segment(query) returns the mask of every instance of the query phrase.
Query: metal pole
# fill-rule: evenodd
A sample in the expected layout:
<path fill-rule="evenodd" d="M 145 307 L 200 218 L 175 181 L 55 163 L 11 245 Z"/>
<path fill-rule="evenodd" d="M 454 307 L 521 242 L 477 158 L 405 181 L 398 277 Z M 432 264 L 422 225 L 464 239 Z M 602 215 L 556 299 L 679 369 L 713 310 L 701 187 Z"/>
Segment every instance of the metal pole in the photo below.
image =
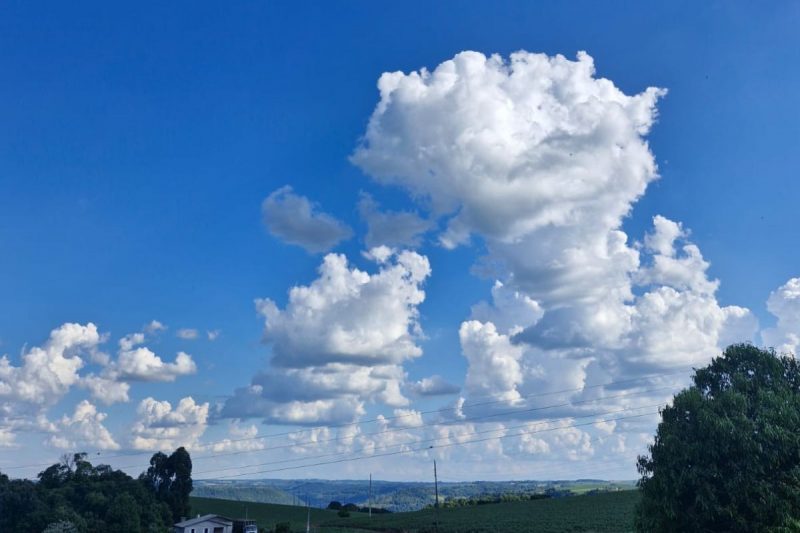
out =
<path fill-rule="evenodd" d="M 372 506 L 371 502 L 372 488 L 372 476 L 370 472 L 369 479 L 369 496 L 368 500 L 369 512 L 369 518 L 371 518 L 372 514 Z"/>
<path fill-rule="evenodd" d="M 438 533 L 439 529 L 438 527 L 439 517 L 439 507 L 438 484 L 438 479 L 436 461 L 434 458 L 434 469 L 435 491 L 435 506 L 434 504 L 435 512 L 435 529 Z"/>
<path fill-rule="evenodd" d="M 437 473 L 436 460 L 434 460 L 434 467 L 435 489 L 435 508 L 439 508 L 438 484 L 438 478 Z"/>

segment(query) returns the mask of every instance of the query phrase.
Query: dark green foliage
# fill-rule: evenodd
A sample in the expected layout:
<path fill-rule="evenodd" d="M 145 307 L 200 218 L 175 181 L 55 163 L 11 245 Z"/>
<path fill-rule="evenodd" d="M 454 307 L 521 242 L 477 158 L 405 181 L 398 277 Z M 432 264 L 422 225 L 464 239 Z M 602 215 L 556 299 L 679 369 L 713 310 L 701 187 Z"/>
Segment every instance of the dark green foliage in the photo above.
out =
<path fill-rule="evenodd" d="M 548 492 L 525 494 L 516 493 L 488 494 L 467 498 L 452 498 L 439 503 L 441 508 L 448 508 L 511 502 L 543 499 L 560 496 L 566 496 L 571 495 L 567 492 L 561 493 L 550 489 Z M 434 508 L 432 503 L 425 508 Z"/>
<path fill-rule="evenodd" d="M 350 511 L 344 508 L 342 508 L 338 511 L 337 516 L 341 518 L 346 518 L 350 516 Z"/>
<path fill-rule="evenodd" d="M 179 522 L 182 517 L 190 516 L 191 512 L 189 496 L 193 488 L 191 476 L 192 466 L 190 454 L 181 446 L 169 456 L 159 452 L 152 456 L 149 469 L 140 476 L 140 480 L 149 488 L 159 501 L 165 502 L 170 508 L 173 522 Z"/>
<path fill-rule="evenodd" d="M 370 518 L 360 513 L 345 519 L 337 519 L 322 523 L 319 529 L 322 533 L 330 532 L 367 530 L 397 533 L 401 532 L 414 533 L 432 532 L 447 533 L 508 532 L 523 533 L 557 533 L 568 532 L 623 533 L 633 531 L 633 514 L 639 492 L 629 490 L 559 498 L 551 498 L 486 505 L 451 508 L 425 509 L 420 511 L 374 515 Z"/>
<path fill-rule="evenodd" d="M 99 533 L 112 532 L 137 533 L 166 532 L 172 523 L 170 511 L 166 504 L 159 502 L 141 483 L 120 471 L 116 471 L 105 465 L 94 466 L 86 460 L 85 454 L 76 454 L 56 465 L 49 467 L 39 474 L 39 482 L 24 480 L 10 480 L 5 476 L 0 475 L 0 531 L 18 532 L 60 532 Z"/>
<path fill-rule="evenodd" d="M 640 495 L 637 490 L 627 490 L 589 495 L 534 500 L 438 510 L 439 522 L 439 533 L 495 532 L 537 533 L 588 532 L 599 533 L 623 533 L 633 531 L 633 512 Z M 375 514 L 375 509 L 371 518 L 365 513 L 353 513 L 347 518 L 336 518 L 337 511 L 310 508 L 312 530 L 322 533 L 340 533 L 367 530 L 390 532 L 434 532 L 434 521 L 437 514 L 433 509 L 400 513 Z M 201 514 L 215 513 L 227 516 L 242 516 L 247 508 L 250 518 L 255 519 L 260 527 L 273 531 L 277 522 L 290 521 L 292 531 L 305 531 L 307 511 L 306 507 L 219 500 L 192 497 L 193 510 Z"/>
<path fill-rule="evenodd" d="M 665 408 L 649 456 L 638 458 L 642 499 L 637 511 L 636 525 L 639 531 L 664 532 L 705 531 L 709 532 L 798 531 L 796 519 L 800 516 L 800 370 L 796 359 L 742 344 L 729 347 L 706 368 L 696 371 L 692 386 L 676 395 L 671 406 Z"/>
<path fill-rule="evenodd" d="M 332 501 L 328 504 L 327 509 L 332 510 L 338 510 L 342 509 L 342 505 L 340 502 L 336 501 Z"/>
<path fill-rule="evenodd" d="M 291 524 L 288 522 L 281 522 L 276 524 L 275 529 L 274 528 L 275 533 L 291 533 Z"/>

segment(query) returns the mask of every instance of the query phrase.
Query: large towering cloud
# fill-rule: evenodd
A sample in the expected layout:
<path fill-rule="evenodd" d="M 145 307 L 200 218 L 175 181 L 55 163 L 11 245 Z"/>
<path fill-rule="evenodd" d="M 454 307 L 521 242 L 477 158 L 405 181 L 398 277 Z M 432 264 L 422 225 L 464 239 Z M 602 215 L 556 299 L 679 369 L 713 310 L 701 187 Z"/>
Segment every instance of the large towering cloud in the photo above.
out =
<path fill-rule="evenodd" d="M 478 270 L 498 278 L 491 302 L 477 305 L 458 333 L 469 366 L 464 391 L 466 398 L 487 396 L 521 407 L 556 401 L 558 397 L 532 399 L 536 394 L 577 389 L 560 395 L 565 401 L 586 396 L 580 387 L 703 364 L 727 342 L 752 338 L 756 323 L 747 309 L 720 305 L 714 297 L 719 283 L 707 276 L 708 264 L 681 225 L 659 215 L 642 243 L 632 242 L 622 228 L 623 219 L 659 174 L 645 137 L 656 120 L 656 102 L 666 91 L 652 87 L 628 96 L 608 80 L 596 76 L 592 57 L 580 52 L 576 60 L 518 51 L 508 59 L 464 51 L 430 71 L 385 73 L 379 80 L 380 100 L 352 160 L 379 183 L 401 186 L 448 224 L 438 240 L 447 247 L 459 246 L 478 234 L 487 249 Z M 626 387 L 631 392 L 651 382 Z M 577 414 L 592 407 L 570 410 Z"/>
<path fill-rule="evenodd" d="M 651 87 L 639 95 L 626 96 L 608 80 L 595 78 L 593 59 L 583 52 L 576 61 L 525 52 L 513 53 L 508 63 L 498 56 L 487 57 L 477 52 L 463 52 L 431 71 L 385 73 L 378 82 L 381 99 L 370 120 L 364 140 L 351 159 L 379 182 L 401 185 L 416 195 L 429 198 L 436 213 L 453 215 L 442 241 L 449 245 L 460 244 L 472 231 L 509 244 L 545 226 L 575 226 L 589 221 L 603 228 L 615 227 L 656 174 L 653 159 L 643 139 L 655 118 L 655 101 L 665 91 Z"/>
<path fill-rule="evenodd" d="M 349 420 L 363 412 L 365 400 L 396 406 L 409 403 L 400 390 L 405 374 L 401 364 L 422 354 L 416 340 L 421 333 L 418 308 L 426 296 L 421 286 L 431 272 L 427 257 L 408 251 L 397 252 L 385 247 L 377 247 L 365 256 L 379 266 L 374 274 L 350 266 L 344 255 L 328 254 L 319 268 L 319 277 L 307 286 L 295 286 L 289 292 L 288 302 L 283 310 L 271 299 L 257 300 L 257 308 L 265 319 L 264 339 L 272 348 L 271 368 L 255 377 L 251 386 L 241 389 L 225 405 L 222 415 L 235 418 L 258 416 L 275 422 L 309 423 Z"/>

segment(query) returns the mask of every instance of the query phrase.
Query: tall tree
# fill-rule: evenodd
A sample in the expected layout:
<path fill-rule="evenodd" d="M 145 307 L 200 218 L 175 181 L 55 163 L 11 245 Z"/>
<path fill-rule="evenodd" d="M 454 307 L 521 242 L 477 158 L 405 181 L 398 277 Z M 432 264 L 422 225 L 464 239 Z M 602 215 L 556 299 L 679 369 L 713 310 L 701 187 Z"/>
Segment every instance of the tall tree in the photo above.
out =
<path fill-rule="evenodd" d="M 168 460 L 169 471 L 172 473 L 172 483 L 170 489 L 170 501 L 168 502 L 173 512 L 173 518 L 178 519 L 183 516 L 189 516 L 191 511 L 189 498 L 193 488 L 193 484 L 191 476 L 192 470 L 192 463 L 189 452 L 183 447 L 180 447 L 171 454 Z"/>
<path fill-rule="evenodd" d="M 793 356 L 783 356 L 746 344 L 732 345 L 708 366 L 695 372 L 692 385 L 675 396 L 671 406 L 665 407 L 649 456 L 640 457 L 638 463 L 642 499 L 637 511 L 637 530 L 656 533 L 695 531 L 718 532 L 782 531 L 800 531 L 800 429 L 800 368 Z"/>
<path fill-rule="evenodd" d="M 156 496 L 160 500 L 168 504 L 175 522 L 191 514 L 189 495 L 193 489 L 191 474 L 192 470 L 192 463 L 189 452 L 183 447 L 179 447 L 169 457 L 160 451 L 152 456 L 148 470 L 141 475 L 140 479 Z"/>

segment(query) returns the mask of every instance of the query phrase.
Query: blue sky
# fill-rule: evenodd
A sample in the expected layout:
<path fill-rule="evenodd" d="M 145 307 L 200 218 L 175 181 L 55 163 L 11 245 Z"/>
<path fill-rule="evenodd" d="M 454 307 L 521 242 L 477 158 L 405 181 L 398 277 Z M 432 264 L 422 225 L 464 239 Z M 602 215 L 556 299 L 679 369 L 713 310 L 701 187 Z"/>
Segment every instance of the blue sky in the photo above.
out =
<path fill-rule="evenodd" d="M 527 381 L 540 356 L 576 361 L 574 352 L 504 354 L 520 364 L 523 377 L 511 378 L 512 389 L 496 390 L 474 378 L 483 359 L 467 357 L 458 329 L 474 315 L 471 307 L 490 298 L 495 279 L 537 302 L 559 339 L 572 332 L 559 317 L 578 304 L 547 297 L 540 281 L 512 268 L 493 276 L 475 275 L 480 256 L 506 260 L 519 251 L 499 251 L 509 240 L 539 242 L 539 227 L 517 234 L 493 233 L 481 217 L 505 216 L 503 206 L 478 212 L 481 203 L 412 178 L 384 179 L 377 174 L 397 171 L 405 152 L 388 169 L 375 159 L 357 165 L 350 161 L 381 98 L 375 84 L 384 72 L 432 70 L 465 49 L 507 57 L 518 49 L 574 60 L 583 49 L 594 59 L 595 78 L 607 78 L 625 95 L 638 95 L 651 86 L 669 90 L 651 109 L 655 124 L 633 144 L 647 142 L 661 178 L 642 177 L 645 193 L 628 195 L 630 214 L 619 221 L 632 250 L 642 250 L 641 265 L 627 270 L 637 299 L 660 285 L 691 292 L 648 271 L 644 240 L 657 214 L 681 224 L 680 239 L 696 245 L 709 265 L 691 273 L 720 283 L 718 290 L 698 289 L 708 305 L 748 308 L 752 340 L 791 348 L 799 301 L 789 283 L 798 273 L 797 213 L 800 61 L 796 32 L 800 11 L 792 2 L 623 3 L 555 2 L 349 4 L 241 3 L 223 6 L 209 3 L 138 4 L 134 6 L 13 2 L 3 6 L 0 26 L 0 351 L 17 368 L 32 348 L 45 345 L 50 331 L 68 323 L 95 324 L 103 337 L 82 345 L 120 359 L 119 339 L 157 320 L 168 328 L 147 334 L 143 344 L 168 365 L 180 350 L 189 354 L 195 369 L 176 370 L 171 383 L 117 368 L 111 382 L 129 384 L 128 400 L 101 404 L 79 380 L 47 399 L 21 401 L 13 390 L 7 396 L 6 448 L 0 448 L 0 467 L 47 461 L 68 449 L 93 449 L 113 441 L 119 453 L 184 442 L 197 446 L 256 429 L 259 433 L 343 422 L 338 417 L 293 425 L 272 412 L 235 421 L 214 413 L 259 373 L 270 372 L 270 357 L 281 342 L 288 354 L 302 352 L 286 331 L 267 331 L 253 300 L 268 297 L 284 310 L 289 287 L 313 283 L 324 255 L 288 243 L 263 223 L 262 201 L 284 185 L 353 234 L 331 248 L 371 275 L 383 268 L 364 257 L 368 224 L 357 208 L 362 194 L 370 194 L 384 211 L 403 211 L 435 222 L 412 248 L 429 262 L 432 273 L 419 283 L 426 296 L 398 319 L 422 355 L 401 355 L 399 384 L 408 400 L 405 406 L 349 391 L 346 400 L 364 404 L 363 419 L 401 409 L 434 409 L 485 396 L 520 405 L 508 391 L 531 395 L 543 385 Z M 184 397 L 209 408 L 206 418 L 192 410 L 197 432 L 133 444 L 134 425 L 144 422 L 139 437 L 167 423 L 138 413 L 146 397 L 176 405 Z M 696 359 L 654 359 L 616 375 L 608 369 L 633 360 L 583 331 L 585 358 L 611 365 L 595 377 L 599 381 L 664 372 Z M 610 449 L 570 455 L 568 442 L 547 442 L 528 449 L 527 461 L 557 469 L 580 462 L 581 473 L 616 457 Z M 469 242 L 449 250 L 439 242 L 451 216 L 473 207 Z M 414 382 L 436 375 L 461 391 L 438 396 L 410 395 Z M 382 463 L 376 458 L 369 467 L 357 463 L 285 474 L 351 477 Z M 96 412 L 91 424 L 77 422 L 76 405 L 85 400 L 97 411 L 109 434 L 98 433 Z M 650 426 L 628 428 L 627 456 L 641 452 Z M 379 478 L 413 477 L 427 458 L 411 453 L 405 474 L 385 469 Z M 84 353 L 80 379 L 110 369 Z M 488 449 L 475 476 L 495 470 L 503 457 Z M 634 477 L 633 464 L 620 459 L 610 474 Z M 265 461 L 246 454 L 219 464 L 244 465 Z M 765 304 L 771 293 L 783 319 L 780 324 Z M 515 342 L 542 335 L 532 322 Z M 430 121 L 445 124 L 453 117 L 432 110 Z M 706 355 L 719 347 L 714 342 L 690 349 Z M 197 330 L 197 339 L 177 338 L 181 328 Z M 398 126 L 416 148 L 425 140 Z M 396 112 L 413 126 L 413 106 Z M 456 211 L 430 207 L 438 201 L 455 203 Z M 267 411 L 292 399 L 271 397 Z M 298 361 L 273 372 L 280 378 Z M 54 432 L 64 434 L 68 442 L 53 441 Z M 308 356 L 328 350 L 311 346 Z M 524 212 L 510 222 L 530 220 Z"/>

